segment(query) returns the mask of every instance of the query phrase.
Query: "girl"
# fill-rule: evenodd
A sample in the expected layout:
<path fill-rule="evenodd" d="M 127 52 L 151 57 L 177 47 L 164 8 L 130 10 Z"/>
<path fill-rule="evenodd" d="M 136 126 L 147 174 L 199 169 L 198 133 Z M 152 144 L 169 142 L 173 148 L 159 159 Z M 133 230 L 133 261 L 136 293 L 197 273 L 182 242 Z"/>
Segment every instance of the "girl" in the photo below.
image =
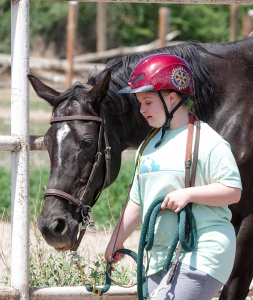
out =
<path fill-rule="evenodd" d="M 105 254 L 106 262 L 110 259 L 113 250 L 117 251 L 124 247 L 124 242 L 142 221 L 148 209 L 152 202 L 159 197 L 164 196 L 160 212 L 156 220 L 154 246 L 149 253 L 149 268 L 147 274 L 148 293 L 151 299 L 198 300 L 211 300 L 226 282 L 232 270 L 235 255 L 236 239 L 234 229 L 231 223 L 231 213 L 227 205 L 239 202 L 241 194 L 241 183 L 239 171 L 228 143 L 205 123 L 201 122 L 199 150 L 195 183 L 194 187 L 185 188 L 185 157 L 189 118 L 187 102 L 189 95 L 194 95 L 193 75 L 186 61 L 176 56 L 168 54 L 158 54 L 142 59 L 134 68 L 131 74 L 128 86 L 118 93 L 135 93 L 140 106 L 140 111 L 151 127 L 160 129 L 147 144 L 140 159 L 139 175 L 135 175 L 130 194 L 130 199 L 124 213 L 121 225 L 118 223 L 108 244 Z M 168 275 L 162 271 L 168 248 L 174 236 L 178 220 L 177 215 L 187 204 L 191 204 L 197 227 L 197 245 L 192 252 L 182 252 L 171 284 L 166 284 Z"/>

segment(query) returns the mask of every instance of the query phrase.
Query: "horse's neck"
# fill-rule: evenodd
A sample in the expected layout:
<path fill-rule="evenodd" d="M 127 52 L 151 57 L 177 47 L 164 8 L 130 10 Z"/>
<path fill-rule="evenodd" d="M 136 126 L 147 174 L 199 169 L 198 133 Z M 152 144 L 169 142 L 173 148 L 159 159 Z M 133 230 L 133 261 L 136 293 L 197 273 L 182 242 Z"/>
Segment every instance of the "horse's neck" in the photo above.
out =
<path fill-rule="evenodd" d="M 145 121 L 141 121 L 138 125 L 134 118 L 133 114 L 129 114 L 124 115 L 122 119 L 115 117 L 108 109 L 107 113 L 107 117 L 109 121 L 109 128 L 108 128 L 111 139 L 115 139 L 119 140 L 121 148 L 121 152 L 127 149 L 137 149 L 141 143 L 145 138 L 151 129 Z"/>
<path fill-rule="evenodd" d="M 141 143 L 145 138 L 149 132 L 150 131 L 150 127 L 146 126 L 142 128 L 138 128 L 134 127 L 129 130 L 128 134 L 126 137 L 123 147 L 124 149 L 122 150 L 129 149 L 137 149 Z"/>

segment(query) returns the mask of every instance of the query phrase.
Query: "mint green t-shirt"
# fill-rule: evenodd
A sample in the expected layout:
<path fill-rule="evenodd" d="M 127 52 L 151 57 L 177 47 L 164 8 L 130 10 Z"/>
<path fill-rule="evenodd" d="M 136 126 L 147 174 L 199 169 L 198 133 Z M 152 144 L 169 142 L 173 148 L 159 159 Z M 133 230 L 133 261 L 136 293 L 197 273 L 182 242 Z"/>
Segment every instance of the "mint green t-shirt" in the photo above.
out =
<path fill-rule="evenodd" d="M 236 243 L 235 231 L 231 223 L 231 212 L 227 206 L 214 207 L 193 203 L 192 209 L 197 225 L 197 246 L 192 253 L 181 252 L 180 261 L 197 269 L 205 272 L 214 278 L 225 284 L 232 270 L 235 255 Z M 142 155 L 139 174 L 140 188 L 143 207 L 143 219 L 151 203 L 159 197 L 164 196 L 175 190 L 185 188 L 185 156 L 188 125 L 179 129 L 173 130 L 168 130 L 162 143 L 158 148 L 154 147 L 161 135 L 161 129 L 152 139 L 146 147 Z M 218 182 L 230 187 L 242 188 L 239 171 L 228 143 L 206 123 L 201 122 L 200 139 L 198 159 L 196 175 L 195 186 L 201 186 Z M 153 247 L 149 254 L 150 259 L 149 266 L 148 275 L 152 275 L 162 269 L 167 254 L 167 250 L 171 243 L 176 230 L 178 219 L 177 215 L 173 210 L 166 209 L 158 214 L 155 227 L 155 238 Z M 130 194 L 130 199 L 140 204 L 137 180 L 135 176 L 132 188 Z"/>

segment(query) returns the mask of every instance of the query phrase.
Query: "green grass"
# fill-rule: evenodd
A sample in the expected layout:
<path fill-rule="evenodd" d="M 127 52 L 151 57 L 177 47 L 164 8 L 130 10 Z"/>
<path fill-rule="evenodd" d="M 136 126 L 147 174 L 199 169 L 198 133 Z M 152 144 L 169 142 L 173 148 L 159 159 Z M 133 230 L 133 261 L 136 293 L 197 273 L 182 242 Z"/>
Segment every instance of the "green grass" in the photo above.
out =
<path fill-rule="evenodd" d="M 110 228 L 110 224 L 115 224 L 115 219 L 117 220 L 124 206 L 128 190 L 128 185 L 132 177 L 133 169 L 133 163 L 123 163 L 118 177 L 114 183 L 107 189 L 103 191 L 97 202 L 93 208 L 93 218 L 99 228 Z M 49 175 L 50 171 L 49 168 L 43 167 L 39 169 L 30 169 L 30 212 L 31 218 L 39 213 L 43 204 L 43 195 L 49 180 Z M 5 214 L 10 215 L 11 211 L 11 171 L 0 166 L 0 214 L 1 216 L 5 210 Z"/>
<path fill-rule="evenodd" d="M 11 124 L 9 120 L 8 119 L 4 119 L 0 118 L 0 135 L 10 135 L 11 131 Z"/>

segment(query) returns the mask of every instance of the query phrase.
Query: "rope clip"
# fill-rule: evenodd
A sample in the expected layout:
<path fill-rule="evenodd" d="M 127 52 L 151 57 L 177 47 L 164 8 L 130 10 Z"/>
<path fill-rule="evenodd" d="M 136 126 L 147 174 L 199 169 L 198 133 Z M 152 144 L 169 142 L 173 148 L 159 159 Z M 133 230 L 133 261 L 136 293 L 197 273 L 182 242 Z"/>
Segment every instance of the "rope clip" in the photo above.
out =
<path fill-rule="evenodd" d="M 81 258 L 80 257 L 77 253 L 76 251 L 70 251 L 72 256 L 71 257 L 71 262 L 74 264 L 76 264 L 81 262 Z"/>

